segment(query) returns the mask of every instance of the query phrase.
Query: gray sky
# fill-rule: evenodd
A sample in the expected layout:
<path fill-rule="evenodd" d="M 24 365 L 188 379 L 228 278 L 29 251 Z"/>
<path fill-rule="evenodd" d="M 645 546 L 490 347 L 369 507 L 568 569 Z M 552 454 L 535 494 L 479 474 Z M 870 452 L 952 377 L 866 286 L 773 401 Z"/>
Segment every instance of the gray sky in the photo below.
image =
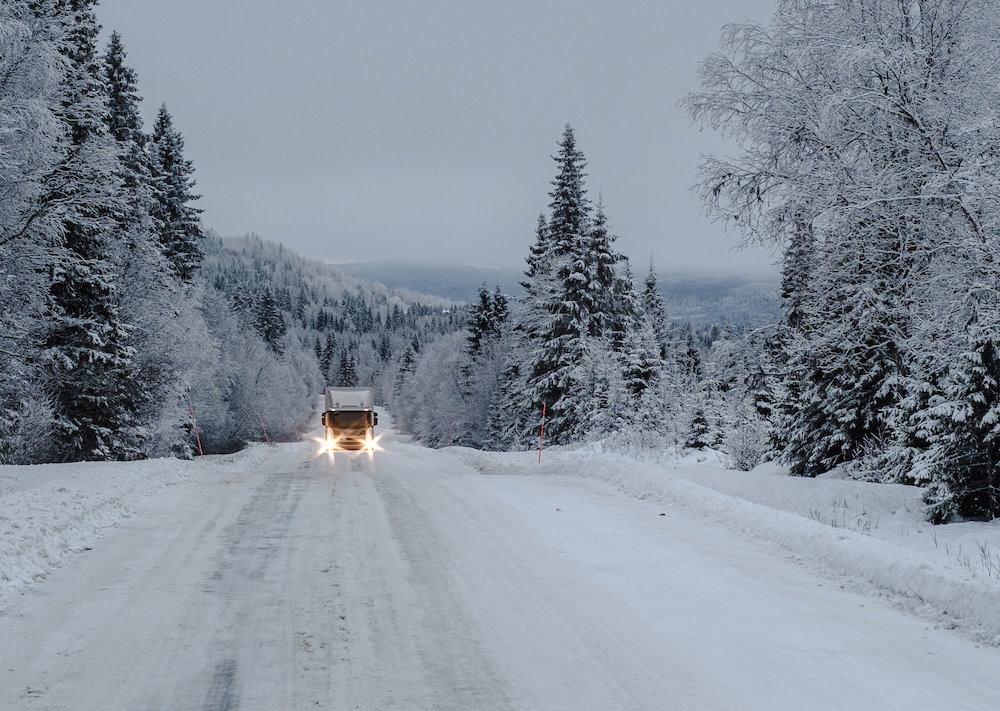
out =
<path fill-rule="evenodd" d="M 522 267 L 556 170 L 552 156 L 568 121 L 588 162 L 588 191 L 594 201 L 601 194 L 620 248 L 641 273 L 653 252 L 659 270 L 690 269 L 717 272 L 761 272 L 775 260 L 769 250 L 733 251 L 738 235 L 708 221 L 690 190 L 701 153 L 720 150 L 721 140 L 713 133 L 699 133 L 677 107 L 677 99 L 694 86 L 697 62 L 716 47 L 724 22 L 770 17 L 771 0 L 703 0 L 694 3 L 657 0 L 507 0 L 498 3 L 469 0 L 283 0 L 170 0 L 101 0 L 97 13 L 105 29 L 102 44 L 112 29 L 121 32 L 130 65 L 137 69 L 147 130 L 160 104 L 166 103 L 186 141 L 186 157 L 194 161 L 205 225 L 227 236 L 255 232 L 311 257 L 335 261 L 400 260 Z"/>

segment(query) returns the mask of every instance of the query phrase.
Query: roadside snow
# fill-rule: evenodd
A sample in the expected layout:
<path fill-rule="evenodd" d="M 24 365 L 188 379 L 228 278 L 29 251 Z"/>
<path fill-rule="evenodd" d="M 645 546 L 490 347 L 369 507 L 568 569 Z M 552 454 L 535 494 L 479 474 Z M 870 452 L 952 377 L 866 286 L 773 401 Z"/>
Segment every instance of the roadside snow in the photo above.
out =
<path fill-rule="evenodd" d="M 136 462 L 89 462 L 28 466 L 0 466 L 0 610 L 26 586 L 45 577 L 69 555 L 88 551 L 106 530 L 131 514 L 137 504 L 167 487 L 185 480 L 205 468 L 227 472 L 245 472 L 254 470 L 273 450 L 262 445 L 255 445 L 233 455 L 210 456 L 200 460 L 155 459 Z"/>
<path fill-rule="evenodd" d="M 933 527 L 923 519 L 920 488 L 831 478 L 808 479 L 793 477 L 771 463 L 749 473 L 725 469 L 720 457 L 710 451 L 672 460 L 643 460 L 603 451 L 599 445 L 575 449 L 557 447 L 546 450 L 540 465 L 536 453 L 487 453 L 455 447 L 446 451 L 485 474 L 528 474 L 587 477 L 607 482 L 628 495 L 719 523 L 746 537 L 776 545 L 801 562 L 846 578 L 941 627 L 960 628 L 977 640 L 1000 646 L 1000 522 L 965 522 Z"/>

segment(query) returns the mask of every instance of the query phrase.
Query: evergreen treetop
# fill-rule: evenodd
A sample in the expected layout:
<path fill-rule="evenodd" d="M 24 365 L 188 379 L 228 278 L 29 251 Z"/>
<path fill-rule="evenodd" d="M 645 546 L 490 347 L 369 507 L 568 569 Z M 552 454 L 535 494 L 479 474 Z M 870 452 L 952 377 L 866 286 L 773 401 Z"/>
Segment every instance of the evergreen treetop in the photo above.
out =
<path fill-rule="evenodd" d="M 666 305 L 656 277 L 654 262 L 651 254 L 648 273 L 644 283 L 644 288 L 642 294 L 642 304 L 654 330 L 655 338 L 660 350 L 661 359 L 666 359 L 670 348 L 670 341 L 669 320 Z"/>
<path fill-rule="evenodd" d="M 583 153 L 577 149 L 573 129 L 566 123 L 558 154 L 553 157 L 558 166 L 557 176 L 552 182 L 553 188 L 550 194 L 550 215 L 546 231 L 552 254 L 557 257 L 563 257 L 573 253 L 579 242 L 587 232 L 590 225 L 590 202 L 586 195 L 584 169 L 586 165 Z"/>
<path fill-rule="evenodd" d="M 137 93 L 137 75 L 134 69 L 125 64 L 126 54 L 119 33 L 114 31 L 109 40 L 104 59 L 105 78 L 107 83 L 109 126 L 112 136 L 119 142 L 130 141 L 141 145 L 146 141 L 142 131 L 142 121 L 139 110 L 140 97 Z"/>
<path fill-rule="evenodd" d="M 164 103 L 160 108 L 155 122 L 149 147 L 155 178 L 159 184 L 158 196 L 159 200 L 158 217 L 162 225 L 160 237 L 161 249 L 164 255 L 170 262 L 181 280 L 190 281 L 202 258 L 202 252 L 199 242 L 203 237 L 199 217 L 202 211 L 191 204 L 201 197 L 191 192 L 195 185 L 192 162 L 184 157 L 184 143 L 182 135 L 174 127 L 172 118 Z"/>

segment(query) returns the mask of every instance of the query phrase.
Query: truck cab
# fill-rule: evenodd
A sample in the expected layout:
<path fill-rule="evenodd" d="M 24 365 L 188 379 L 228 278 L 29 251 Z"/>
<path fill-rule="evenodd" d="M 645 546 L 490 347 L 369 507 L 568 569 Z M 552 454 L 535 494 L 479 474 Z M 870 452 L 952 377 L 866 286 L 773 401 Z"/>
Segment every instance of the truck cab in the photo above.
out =
<path fill-rule="evenodd" d="M 374 428 L 378 423 L 378 416 L 374 409 L 372 388 L 329 388 L 325 389 L 325 410 L 322 415 L 322 420 L 326 433 L 326 440 L 330 449 L 349 450 L 370 450 L 374 448 Z"/>

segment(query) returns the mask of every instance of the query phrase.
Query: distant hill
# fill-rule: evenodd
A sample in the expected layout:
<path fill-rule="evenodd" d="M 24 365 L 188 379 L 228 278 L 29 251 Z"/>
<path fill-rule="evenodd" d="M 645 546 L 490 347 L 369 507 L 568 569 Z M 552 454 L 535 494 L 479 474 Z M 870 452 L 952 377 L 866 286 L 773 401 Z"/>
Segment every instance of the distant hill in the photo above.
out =
<path fill-rule="evenodd" d="M 522 291 L 519 282 L 524 278 L 523 270 L 511 269 L 498 269 L 460 265 L 432 265 L 410 264 L 388 261 L 338 264 L 332 265 L 348 276 L 368 281 L 378 282 L 390 288 L 404 288 L 418 293 L 434 295 L 455 302 L 471 303 L 476 299 L 480 285 L 485 284 L 492 291 L 498 284 L 506 294 L 519 295 Z"/>
<path fill-rule="evenodd" d="M 672 320 L 700 324 L 723 324 L 730 320 L 735 324 L 763 325 L 777 319 L 779 312 L 779 277 L 751 277 L 735 275 L 706 276 L 687 274 L 661 274 L 658 278 Z M 339 264 L 335 267 L 348 276 L 367 281 L 379 282 L 387 287 L 434 295 L 458 303 L 475 301 L 480 286 L 484 284 L 491 290 L 498 285 L 507 295 L 520 296 L 523 292 L 520 282 L 525 278 L 523 270 L 511 268 L 489 268 L 465 265 L 423 265 L 385 261 Z"/>
<path fill-rule="evenodd" d="M 737 325 L 760 326 L 777 321 L 780 313 L 780 279 L 776 276 L 769 278 L 732 275 L 704 276 L 670 274 L 657 277 L 672 320 L 700 324 L 723 324 L 730 321 Z"/>

